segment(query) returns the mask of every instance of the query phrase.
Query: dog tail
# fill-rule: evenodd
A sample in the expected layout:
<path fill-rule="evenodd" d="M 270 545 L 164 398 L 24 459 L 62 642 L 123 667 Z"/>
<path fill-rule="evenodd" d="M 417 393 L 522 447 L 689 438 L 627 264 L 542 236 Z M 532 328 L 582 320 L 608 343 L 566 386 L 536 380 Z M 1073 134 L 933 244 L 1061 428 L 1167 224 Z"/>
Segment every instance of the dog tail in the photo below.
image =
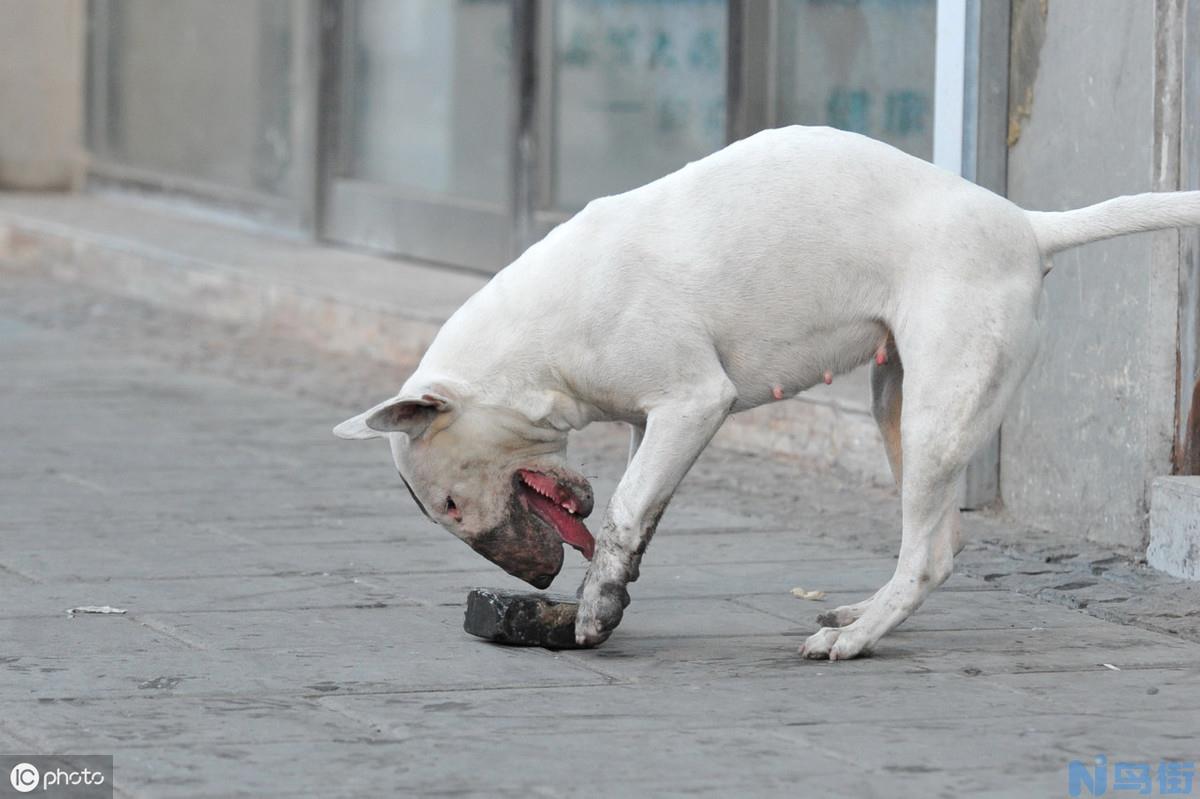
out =
<path fill-rule="evenodd" d="M 1200 191 L 1149 193 L 1119 197 L 1080 209 L 1063 212 L 1025 212 L 1033 228 L 1040 250 L 1044 256 L 1087 243 L 1132 233 L 1175 227 L 1200 226 Z"/>

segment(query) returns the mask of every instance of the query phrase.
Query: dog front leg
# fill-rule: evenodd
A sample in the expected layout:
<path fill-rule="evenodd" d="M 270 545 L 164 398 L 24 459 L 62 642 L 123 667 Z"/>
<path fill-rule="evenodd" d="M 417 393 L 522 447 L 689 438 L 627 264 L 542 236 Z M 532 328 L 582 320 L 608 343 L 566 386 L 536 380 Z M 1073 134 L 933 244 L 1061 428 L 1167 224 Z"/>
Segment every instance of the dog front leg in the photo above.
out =
<path fill-rule="evenodd" d="M 724 378 L 713 390 L 692 395 L 687 401 L 659 406 L 648 415 L 643 439 L 633 455 L 609 505 L 592 560 L 580 590 L 580 603 L 576 623 L 576 641 L 582 645 L 595 645 L 604 642 L 618 624 L 629 601 L 627 584 L 637 579 L 641 558 L 671 497 L 687 472 L 726 418 L 736 396 L 733 386 Z"/>

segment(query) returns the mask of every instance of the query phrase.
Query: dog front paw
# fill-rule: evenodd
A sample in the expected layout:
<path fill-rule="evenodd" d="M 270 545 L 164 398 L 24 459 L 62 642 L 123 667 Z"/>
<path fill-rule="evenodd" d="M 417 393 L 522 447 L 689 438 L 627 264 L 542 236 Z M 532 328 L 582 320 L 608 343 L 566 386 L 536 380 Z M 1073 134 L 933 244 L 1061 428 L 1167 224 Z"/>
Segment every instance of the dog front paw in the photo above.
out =
<path fill-rule="evenodd" d="M 624 609 L 630 603 L 629 595 L 624 585 L 618 582 L 594 583 L 585 582 L 581 591 L 580 602 L 575 624 L 575 636 L 577 644 L 584 646 L 595 646 L 604 642 L 621 621 Z"/>

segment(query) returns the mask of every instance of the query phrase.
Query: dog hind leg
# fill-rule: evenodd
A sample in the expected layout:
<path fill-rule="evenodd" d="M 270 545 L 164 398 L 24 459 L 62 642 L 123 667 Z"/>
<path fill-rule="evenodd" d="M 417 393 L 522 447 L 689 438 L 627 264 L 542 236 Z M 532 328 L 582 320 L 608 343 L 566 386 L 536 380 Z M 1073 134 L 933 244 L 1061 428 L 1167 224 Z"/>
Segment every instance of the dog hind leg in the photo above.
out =
<path fill-rule="evenodd" d="M 902 483 L 901 425 L 903 365 L 893 337 L 889 336 L 883 351 L 884 357 L 882 362 L 876 361 L 871 368 L 872 412 L 881 433 L 890 468 L 899 490 Z M 885 586 L 869 598 L 852 604 L 840 606 L 817 615 L 817 623 L 827 627 L 843 627 L 857 621 L 866 611 L 872 601 L 884 591 Z"/>
<path fill-rule="evenodd" d="M 920 305 L 924 314 L 910 323 L 897 341 L 905 355 L 901 447 L 902 540 L 895 575 L 866 606 L 858 619 L 843 627 L 824 627 L 806 640 L 800 654 L 810 658 L 848 659 L 870 651 L 878 640 L 912 614 L 932 591 L 949 577 L 960 534 L 956 484 L 973 454 L 997 428 L 1007 404 L 1031 363 L 1037 340 L 1037 324 L 1034 314 L 1035 292 L 1017 288 L 988 296 L 967 286 L 963 292 L 946 292 Z"/>

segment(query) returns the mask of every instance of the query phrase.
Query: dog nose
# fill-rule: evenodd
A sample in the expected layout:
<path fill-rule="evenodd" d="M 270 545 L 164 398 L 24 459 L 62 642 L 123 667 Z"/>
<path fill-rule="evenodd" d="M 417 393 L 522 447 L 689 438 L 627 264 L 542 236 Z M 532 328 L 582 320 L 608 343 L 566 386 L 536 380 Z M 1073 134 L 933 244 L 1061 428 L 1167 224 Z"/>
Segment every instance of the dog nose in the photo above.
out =
<path fill-rule="evenodd" d="M 540 590 L 549 587 L 553 581 L 556 575 L 554 574 L 542 574 L 536 576 L 533 578 L 526 578 L 526 581 Z"/>

